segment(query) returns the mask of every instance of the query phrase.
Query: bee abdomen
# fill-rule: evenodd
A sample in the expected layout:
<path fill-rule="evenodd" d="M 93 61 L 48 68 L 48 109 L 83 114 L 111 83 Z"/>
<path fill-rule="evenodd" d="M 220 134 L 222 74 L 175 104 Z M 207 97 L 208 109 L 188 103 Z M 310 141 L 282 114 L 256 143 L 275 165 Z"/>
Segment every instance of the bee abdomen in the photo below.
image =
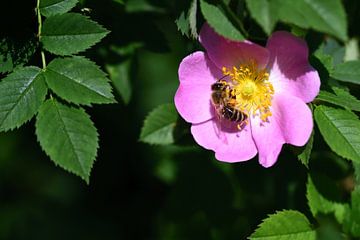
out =
<path fill-rule="evenodd" d="M 222 110 L 222 116 L 226 119 L 231 120 L 229 121 L 240 122 L 245 121 L 247 118 L 247 114 L 244 113 L 230 106 L 224 106 Z"/>

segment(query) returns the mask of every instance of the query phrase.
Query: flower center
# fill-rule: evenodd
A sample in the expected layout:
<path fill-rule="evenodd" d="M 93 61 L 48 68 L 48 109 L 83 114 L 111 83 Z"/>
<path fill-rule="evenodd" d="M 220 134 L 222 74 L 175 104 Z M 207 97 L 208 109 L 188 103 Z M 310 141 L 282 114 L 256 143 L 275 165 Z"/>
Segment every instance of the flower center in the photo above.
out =
<path fill-rule="evenodd" d="M 254 93 L 256 90 L 256 86 L 254 82 L 250 80 L 249 80 L 247 81 L 246 81 L 243 85 L 242 89 L 240 91 L 244 99 L 245 98 L 251 98 Z"/>
<path fill-rule="evenodd" d="M 231 67 L 230 69 L 223 66 L 222 71 L 224 75 L 229 77 L 228 82 L 229 85 L 234 92 L 235 98 L 231 103 L 234 108 L 250 116 L 250 115 L 254 116 L 259 115 L 262 121 L 266 121 L 268 117 L 272 115 L 270 110 L 272 99 L 274 92 L 273 85 L 269 81 L 269 74 L 266 69 L 259 69 L 255 61 L 252 61 L 249 63 Z"/>

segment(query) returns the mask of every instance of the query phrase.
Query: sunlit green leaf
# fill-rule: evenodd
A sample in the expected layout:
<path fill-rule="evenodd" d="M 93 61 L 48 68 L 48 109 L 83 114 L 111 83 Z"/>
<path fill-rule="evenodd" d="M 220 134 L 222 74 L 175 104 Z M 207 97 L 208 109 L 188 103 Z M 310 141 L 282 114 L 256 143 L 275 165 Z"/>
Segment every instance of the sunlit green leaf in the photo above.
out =
<path fill-rule="evenodd" d="M 244 36 L 239 32 L 220 9 L 214 5 L 208 3 L 204 0 L 200 0 L 200 7 L 203 15 L 209 25 L 219 34 L 229 39 L 234 40 L 244 40 Z"/>
<path fill-rule="evenodd" d="M 170 144 L 174 142 L 174 138 L 173 134 L 176 123 L 178 116 L 174 104 L 165 104 L 161 105 L 148 114 L 145 120 L 141 131 L 140 140 L 147 143 L 154 144 Z"/>
<path fill-rule="evenodd" d="M 347 36 L 347 24 L 345 11 L 343 6 L 341 0 L 295 0 L 297 1 L 289 0 L 272 0 L 276 7 L 276 9 L 279 19 L 282 21 L 290 23 L 295 24 L 303 28 L 312 28 L 316 30 L 331 34 L 336 37 L 346 42 Z"/>
<path fill-rule="evenodd" d="M 276 9 L 276 7 L 272 4 L 271 0 L 246 0 L 246 3 L 251 15 L 256 21 L 263 29 L 267 35 L 270 35 L 274 27 L 277 20 Z"/>
<path fill-rule="evenodd" d="M 349 61 L 358 60 L 359 58 L 359 43 L 358 39 L 354 38 L 351 38 L 346 44 L 345 48 L 345 52 L 344 61 Z"/>
<path fill-rule="evenodd" d="M 67 12 L 73 8 L 77 3 L 79 1 L 75 0 L 41 0 L 40 3 L 40 10 L 41 14 L 47 17 L 49 17 L 58 14 L 62 14 Z"/>
<path fill-rule="evenodd" d="M 52 61 L 47 67 L 45 73 L 46 81 L 51 89 L 59 96 L 67 101 L 77 104 L 82 104 L 89 105 L 92 103 L 114 103 L 115 101 L 111 92 L 111 87 L 105 73 L 99 69 L 99 67 L 93 62 L 83 57 L 69 57 L 65 58 L 58 58 Z"/>
<path fill-rule="evenodd" d="M 15 70 L 14 72 L 10 74 L 0 82 L 0 131 L 6 131 L 20 126 L 33 117 L 44 100 L 47 92 L 47 88 L 41 73 L 41 69 L 34 67 L 28 67 Z"/>
<path fill-rule="evenodd" d="M 60 55 L 69 55 L 77 53 L 85 50 L 89 48 L 98 42 L 110 32 L 104 28 L 97 23 L 80 14 L 76 13 L 66 13 L 61 15 L 57 15 L 47 18 L 44 23 L 42 31 L 41 40 L 43 44 L 45 49 L 52 53 Z"/>
<path fill-rule="evenodd" d="M 360 61 L 349 61 L 335 66 L 334 70 L 330 77 L 332 77 L 340 81 L 349 82 L 351 83 L 360 84 Z"/>
<path fill-rule="evenodd" d="M 360 122 L 357 116 L 351 112 L 346 110 L 338 109 L 333 108 L 324 106 L 320 106 L 315 108 L 314 114 L 316 122 L 323 137 L 326 142 L 335 153 L 344 158 L 352 160 L 356 162 L 360 162 Z"/>
<path fill-rule="evenodd" d="M 54 99 L 49 99 L 40 108 L 36 123 L 36 134 L 39 142 L 42 148 L 56 165 L 58 165 L 66 170 L 79 176 L 88 183 L 91 169 L 96 157 L 98 145 L 98 136 L 97 131 L 89 117 L 82 108 L 79 109 L 62 104 Z"/>
<path fill-rule="evenodd" d="M 272 215 L 271 215 L 262 222 L 256 230 L 249 238 L 251 240 L 300 240 L 316 240 L 316 232 L 312 228 L 307 218 L 301 213 L 297 211 L 289 210 L 285 210 Z"/>
<path fill-rule="evenodd" d="M 310 176 L 308 177 L 307 188 L 307 192 L 306 194 L 309 206 L 312 213 L 315 218 L 319 213 L 327 214 L 332 213 L 333 213 L 340 224 L 341 223 L 342 223 L 346 209 L 346 204 L 338 203 L 327 199 L 323 196 L 321 194 L 316 188 Z"/>

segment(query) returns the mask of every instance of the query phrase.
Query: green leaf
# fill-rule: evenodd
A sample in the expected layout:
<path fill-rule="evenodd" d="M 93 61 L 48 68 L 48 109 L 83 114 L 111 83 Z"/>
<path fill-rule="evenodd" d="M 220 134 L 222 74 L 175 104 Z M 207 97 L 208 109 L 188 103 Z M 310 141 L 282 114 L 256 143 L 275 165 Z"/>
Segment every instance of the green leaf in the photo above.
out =
<path fill-rule="evenodd" d="M 350 232 L 354 237 L 360 237 L 360 188 L 355 188 L 355 189 L 351 194 L 351 208 L 347 208 L 347 215 L 344 221 L 344 222 L 343 226 L 346 232 Z"/>
<path fill-rule="evenodd" d="M 52 98 L 46 101 L 40 108 L 36 123 L 36 134 L 39 142 L 42 148 L 55 164 L 58 165 L 66 170 L 79 176 L 88 183 L 91 169 L 96 157 L 98 145 L 98 136 L 97 131 L 89 117 L 83 109 L 79 109 L 62 104 Z"/>
<path fill-rule="evenodd" d="M 319 213 L 327 214 L 332 213 L 333 213 L 339 223 L 343 222 L 347 205 L 335 202 L 332 201 L 327 199 L 323 196 L 321 194 L 316 188 L 310 176 L 308 177 L 307 188 L 307 192 L 306 194 L 308 202 L 311 212 L 315 218 Z"/>
<path fill-rule="evenodd" d="M 200 0 L 200 7 L 203 15 L 209 25 L 219 34 L 229 39 L 234 40 L 244 40 L 244 36 L 237 30 L 224 14 L 219 8 L 213 5 L 208 3 L 204 0 Z"/>
<path fill-rule="evenodd" d="M 184 12 L 181 12 L 181 13 L 178 19 L 175 20 L 175 22 L 177 26 L 178 29 L 182 34 L 183 35 L 189 36 L 189 28 L 190 30 L 189 21 L 187 17 L 186 17 Z"/>
<path fill-rule="evenodd" d="M 314 136 L 314 131 L 312 131 L 310 138 L 308 142 L 305 146 L 301 154 L 298 155 L 298 159 L 308 168 L 308 166 L 312 150 L 313 146 Z"/>
<path fill-rule="evenodd" d="M 131 61 L 130 59 L 115 65 L 108 65 L 107 64 L 106 69 L 112 82 L 115 87 L 115 88 L 122 98 L 125 104 L 128 104 L 131 98 L 132 92 L 132 87 L 130 81 L 130 77 Z"/>
<path fill-rule="evenodd" d="M 27 67 L 25 68 L 19 68 L 5 78 L 0 83 L 0 131 L 5 131 L 19 127 L 34 116 L 45 99 L 47 88 L 41 73 L 41 69 L 34 67 Z"/>
<path fill-rule="evenodd" d="M 50 89 L 54 91 L 59 96 L 67 101 L 77 104 L 89 105 L 92 103 L 114 103 L 115 101 L 111 92 L 111 87 L 105 73 L 99 69 L 99 67 L 93 62 L 83 57 L 69 57 L 65 58 L 58 58 L 53 60 L 47 67 L 45 73 L 46 81 Z"/>
<path fill-rule="evenodd" d="M 144 122 L 144 124 L 141 130 L 140 139 L 143 142 L 151 144 L 161 144 L 161 145 L 174 143 L 174 138 L 173 134 L 178 117 L 177 112 L 173 104 L 165 104 L 159 106 L 149 113 Z"/>
<path fill-rule="evenodd" d="M 268 35 L 270 35 L 276 23 L 277 19 L 276 12 L 275 13 L 276 8 L 275 8 L 274 4 L 271 3 L 271 0 L 246 0 L 247 7 L 249 10 L 251 15 L 259 25 L 263 28 L 264 32 Z"/>
<path fill-rule="evenodd" d="M 332 38 L 328 38 L 326 39 L 325 39 L 322 45 L 323 50 L 322 48 L 324 54 L 330 55 L 333 59 L 333 64 L 336 65 L 343 62 L 345 53 L 345 47 L 341 45 L 335 40 Z"/>
<path fill-rule="evenodd" d="M 76 5 L 78 1 L 76 0 L 41 0 L 40 3 L 40 12 L 43 16 L 48 17 L 58 14 L 63 14 L 69 11 Z"/>
<path fill-rule="evenodd" d="M 77 13 L 64 13 L 66 14 L 52 16 L 46 19 L 43 25 L 41 37 L 41 40 L 45 49 L 52 53 L 60 55 L 69 55 L 77 53 L 85 50 L 89 48 L 98 42 L 110 32 L 104 28 L 97 23 L 91 20 L 87 17 Z"/>
<path fill-rule="evenodd" d="M 334 66 L 333 61 L 333 57 L 331 55 L 324 53 L 323 46 L 321 46 L 314 54 L 314 55 L 323 65 L 326 69 L 329 74 L 333 72 Z"/>
<path fill-rule="evenodd" d="M 312 28 L 319 31 L 327 33 L 339 38 L 343 41 L 347 41 L 347 27 L 346 16 L 344 8 L 340 0 L 295 0 L 297 1 L 289 0 L 272 0 L 276 7 L 278 16 L 280 20 L 286 22 L 290 23 L 295 24 L 303 28 Z"/>
<path fill-rule="evenodd" d="M 284 210 L 271 215 L 260 224 L 258 229 L 248 238 L 251 240 L 316 240 L 316 232 L 312 228 L 307 218 L 301 213 L 297 211 L 289 210 Z"/>
<path fill-rule="evenodd" d="M 333 108 L 324 106 L 320 106 L 315 108 L 314 116 L 317 124 L 322 135 L 324 139 L 331 149 L 333 151 L 340 156 L 344 158 L 352 160 L 356 162 L 360 162 L 360 122 L 357 116 L 351 112 L 346 110 L 338 109 Z"/>
<path fill-rule="evenodd" d="M 333 72 L 330 76 L 340 81 L 349 82 L 351 83 L 360 84 L 360 61 L 349 61 L 344 63 L 336 65 Z"/>
<path fill-rule="evenodd" d="M 197 27 L 197 9 L 198 1 L 196 0 L 192 0 L 190 8 L 188 14 L 189 23 L 190 29 L 190 33 L 193 38 L 196 39 L 198 38 Z"/>
<path fill-rule="evenodd" d="M 335 94 L 322 90 L 320 92 L 317 97 L 317 100 L 325 101 L 326 102 L 340 106 L 350 110 L 359 111 L 360 111 L 360 101 L 353 96 L 348 92 L 342 89 L 338 88 L 336 88 L 337 94 Z"/>
<path fill-rule="evenodd" d="M 198 37 L 197 30 L 197 20 L 196 16 L 197 12 L 197 0 L 192 0 L 191 3 L 190 7 L 187 13 L 187 14 L 183 11 L 175 22 L 179 31 L 184 35 L 188 36 L 189 38 L 189 31 L 191 36 L 191 37 L 195 39 Z"/>
<path fill-rule="evenodd" d="M 354 38 L 352 38 L 346 43 L 345 52 L 344 60 L 345 62 L 348 61 L 358 60 L 359 58 L 359 43 L 358 39 Z"/>

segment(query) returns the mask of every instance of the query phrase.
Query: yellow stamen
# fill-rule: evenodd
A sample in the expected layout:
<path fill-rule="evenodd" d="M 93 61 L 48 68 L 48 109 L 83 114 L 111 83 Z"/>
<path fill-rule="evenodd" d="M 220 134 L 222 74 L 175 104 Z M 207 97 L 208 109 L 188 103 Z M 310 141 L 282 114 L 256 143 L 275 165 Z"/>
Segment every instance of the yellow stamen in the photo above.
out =
<path fill-rule="evenodd" d="M 233 106 L 237 109 L 249 115 L 256 116 L 254 115 L 259 114 L 261 121 L 267 121 L 267 118 L 272 115 L 270 109 L 272 101 L 272 97 L 274 93 L 273 85 L 269 81 L 269 74 L 266 69 L 259 69 L 255 61 L 251 61 L 247 64 L 242 64 L 239 66 L 234 66 L 230 68 L 223 67 L 222 70 L 223 74 L 228 76 L 229 80 L 228 82 L 233 90 L 233 94 L 236 100 Z"/>

